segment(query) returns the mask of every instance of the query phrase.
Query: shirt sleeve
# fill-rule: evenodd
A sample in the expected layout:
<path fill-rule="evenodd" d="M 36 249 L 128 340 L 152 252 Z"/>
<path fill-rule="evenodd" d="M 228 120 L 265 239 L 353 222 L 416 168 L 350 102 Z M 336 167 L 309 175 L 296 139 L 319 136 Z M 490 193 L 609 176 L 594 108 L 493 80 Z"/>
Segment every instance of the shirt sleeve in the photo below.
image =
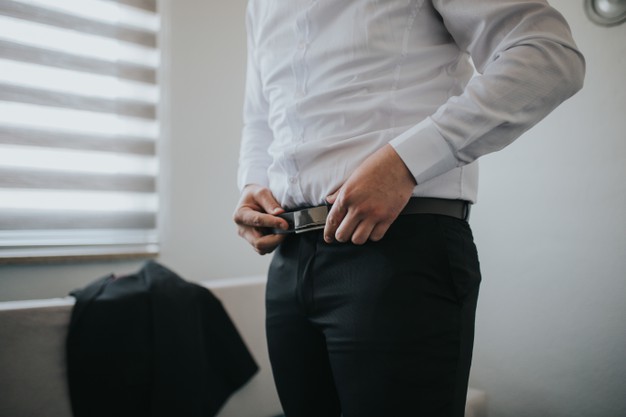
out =
<path fill-rule="evenodd" d="M 252 22 L 250 15 L 251 11 L 249 8 L 246 19 L 247 39 L 247 59 L 246 80 L 243 115 L 243 126 L 239 158 L 238 179 L 238 186 L 240 190 L 249 184 L 258 184 L 264 186 L 268 186 L 267 170 L 272 161 L 271 157 L 268 152 L 269 147 L 273 140 L 273 134 L 268 124 L 269 105 L 264 95 L 259 72 L 255 57 L 255 49 Z"/>
<path fill-rule="evenodd" d="M 470 163 L 481 156 L 503 148 L 529 129 L 582 87 L 585 69 L 585 63 L 572 38 L 569 27 L 562 15 L 543 1 L 497 0 L 468 1 L 450 0 L 433 0 L 434 7 L 440 14 L 447 29 L 461 50 L 469 53 L 479 74 L 470 81 L 461 95 L 450 98 L 432 115 L 392 140 L 391 144 L 403 160 L 419 184 L 455 168 Z"/>

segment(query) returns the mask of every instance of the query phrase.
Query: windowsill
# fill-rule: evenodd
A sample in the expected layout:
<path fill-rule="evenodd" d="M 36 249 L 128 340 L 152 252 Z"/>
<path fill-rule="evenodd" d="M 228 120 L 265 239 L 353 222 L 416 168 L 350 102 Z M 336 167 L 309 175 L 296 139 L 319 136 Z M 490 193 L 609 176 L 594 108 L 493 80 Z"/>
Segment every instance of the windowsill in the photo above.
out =
<path fill-rule="evenodd" d="M 117 261 L 140 260 L 146 260 L 158 258 L 159 253 L 157 249 L 153 250 L 135 251 L 116 253 L 84 253 L 62 254 L 39 254 L 12 256 L 8 254 L 0 254 L 0 265 L 24 265 L 47 264 L 68 264 L 85 263 L 97 261 Z"/>

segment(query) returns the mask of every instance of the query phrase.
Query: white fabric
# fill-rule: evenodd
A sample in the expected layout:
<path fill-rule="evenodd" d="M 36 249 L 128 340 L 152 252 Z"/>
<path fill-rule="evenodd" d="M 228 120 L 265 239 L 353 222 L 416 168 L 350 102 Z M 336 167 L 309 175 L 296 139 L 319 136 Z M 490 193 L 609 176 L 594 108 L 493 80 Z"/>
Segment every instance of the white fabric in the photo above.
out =
<path fill-rule="evenodd" d="M 390 142 L 418 181 L 413 195 L 476 201 L 478 174 L 475 159 L 507 145 L 581 87 L 585 62 L 578 51 L 563 16 L 543 1 L 487 0 L 462 1 L 442 0 L 348 0 L 249 0 L 247 22 L 249 51 L 242 141 L 238 182 L 240 188 L 252 183 L 268 186 L 284 208 L 323 203 L 325 197 L 339 187 L 367 156 Z M 470 55 L 480 75 L 474 78 Z"/>

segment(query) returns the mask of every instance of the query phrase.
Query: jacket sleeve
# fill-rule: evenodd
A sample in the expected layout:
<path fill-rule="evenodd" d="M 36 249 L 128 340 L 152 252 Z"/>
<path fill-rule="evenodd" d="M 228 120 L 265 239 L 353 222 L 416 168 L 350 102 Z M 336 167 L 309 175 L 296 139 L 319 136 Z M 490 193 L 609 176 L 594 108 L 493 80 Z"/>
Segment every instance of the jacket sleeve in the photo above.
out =
<path fill-rule="evenodd" d="M 476 77 L 472 78 L 461 95 L 450 98 L 432 115 L 392 140 L 391 144 L 403 160 L 419 184 L 455 168 L 472 162 L 481 156 L 503 148 L 533 126 L 582 87 L 585 69 L 585 63 L 572 38 L 569 27 L 563 16 L 544 1 L 497 0 L 464 1 L 458 0 L 433 0 L 434 7 L 439 12 L 448 31 L 461 50 L 470 54 L 478 73 Z"/>

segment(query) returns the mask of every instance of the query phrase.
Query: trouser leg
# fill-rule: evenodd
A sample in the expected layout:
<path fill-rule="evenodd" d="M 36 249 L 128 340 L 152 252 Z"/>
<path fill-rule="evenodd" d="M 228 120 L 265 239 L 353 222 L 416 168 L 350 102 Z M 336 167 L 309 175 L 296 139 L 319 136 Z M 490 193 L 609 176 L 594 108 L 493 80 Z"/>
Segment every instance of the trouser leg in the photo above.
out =
<path fill-rule="evenodd" d="M 327 356 L 334 380 L 327 387 L 336 387 L 344 417 L 416 416 L 433 417 L 461 417 L 463 413 L 472 348 L 474 315 L 480 278 L 477 257 L 469 228 L 465 222 L 441 216 L 403 216 L 395 222 L 383 241 L 359 246 L 347 244 L 326 245 L 320 235 L 294 238 L 283 247 L 273 262 L 268 290 L 276 291 L 276 276 L 281 276 L 280 271 L 295 263 L 295 288 L 284 294 L 286 299 L 292 298 L 298 307 L 303 323 L 323 334 L 325 343 L 320 357 Z M 277 387 L 301 385 L 299 374 L 276 376 L 283 381 Z M 294 242 L 311 248 L 308 257 L 290 247 Z M 290 354 L 298 356 L 299 346 L 290 346 Z M 287 417 L 305 415 L 287 412 Z M 317 386 L 314 391 L 321 392 L 323 388 Z M 270 342 L 270 351 L 277 342 Z M 290 395 L 283 390 L 281 397 Z M 268 302 L 268 316 L 272 307 Z"/>
<path fill-rule="evenodd" d="M 303 276 L 307 274 L 315 253 L 315 245 L 292 237 L 277 250 L 269 272 L 266 299 L 266 328 L 270 358 L 275 382 L 283 409 L 287 416 L 302 417 L 339 417 L 341 412 L 326 347 L 325 337 L 322 331 L 309 320 L 301 301 L 301 287 Z"/>

